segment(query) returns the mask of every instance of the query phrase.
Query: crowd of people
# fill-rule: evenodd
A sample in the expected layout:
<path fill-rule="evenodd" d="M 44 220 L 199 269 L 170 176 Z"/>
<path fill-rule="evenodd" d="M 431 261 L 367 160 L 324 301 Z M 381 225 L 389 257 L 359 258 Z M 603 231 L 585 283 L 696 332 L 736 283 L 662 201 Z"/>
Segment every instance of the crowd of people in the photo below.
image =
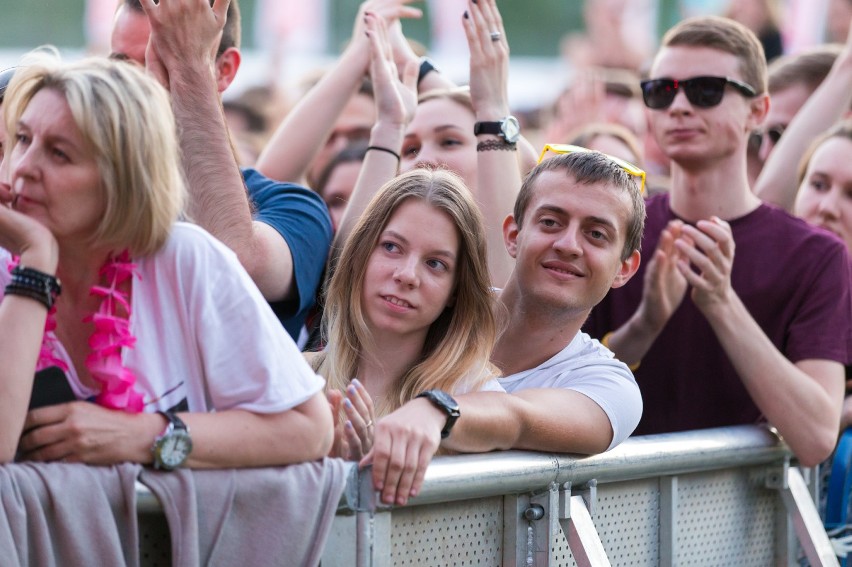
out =
<path fill-rule="evenodd" d="M 604 53 L 627 69 L 588 67 L 535 127 L 514 117 L 508 101 L 509 43 L 496 0 L 469 0 L 460 20 L 470 51 L 469 84 L 456 85 L 406 39 L 401 20 L 421 15 L 409 0 L 367 0 L 360 6 L 350 43 L 274 129 L 260 152 L 244 152 L 221 98 L 241 67 L 238 0 L 121 0 L 113 21 L 110 55 L 66 64 L 48 49 L 34 52 L 0 77 L 3 117 L 0 175 L 0 453 L 3 460 L 150 464 L 160 469 L 276 466 L 333 456 L 372 466 L 373 485 L 385 503 L 403 505 L 418 492 L 434 454 L 519 449 L 584 454 L 608 451 L 630 436 L 760 422 L 773 427 L 804 466 L 824 462 L 852 418 L 849 369 L 852 362 L 852 120 L 852 40 L 786 56 L 771 13 L 757 19 L 746 9 L 684 20 L 668 31 L 650 61 Z"/>

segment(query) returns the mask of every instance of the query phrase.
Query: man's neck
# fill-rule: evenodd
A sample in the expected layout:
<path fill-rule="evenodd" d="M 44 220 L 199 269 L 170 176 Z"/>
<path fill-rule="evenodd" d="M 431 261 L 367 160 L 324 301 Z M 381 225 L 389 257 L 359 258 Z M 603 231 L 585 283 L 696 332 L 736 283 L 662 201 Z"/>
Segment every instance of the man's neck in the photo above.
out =
<path fill-rule="evenodd" d="M 566 347 L 576 337 L 589 312 L 578 315 L 556 312 L 552 309 L 543 308 L 531 301 L 524 301 L 513 274 L 500 296 L 500 300 L 507 310 L 507 322 L 506 327 L 494 347 L 491 360 L 506 376 L 533 368 L 548 360 Z"/>
<path fill-rule="evenodd" d="M 750 189 L 746 172 L 745 160 L 733 157 L 722 163 L 716 163 L 711 166 L 691 168 L 672 163 L 670 202 L 673 212 L 686 221 L 695 221 L 709 218 L 714 215 L 724 220 L 731 220 L 744 216 L 758 207 L 761 202 Z"/>

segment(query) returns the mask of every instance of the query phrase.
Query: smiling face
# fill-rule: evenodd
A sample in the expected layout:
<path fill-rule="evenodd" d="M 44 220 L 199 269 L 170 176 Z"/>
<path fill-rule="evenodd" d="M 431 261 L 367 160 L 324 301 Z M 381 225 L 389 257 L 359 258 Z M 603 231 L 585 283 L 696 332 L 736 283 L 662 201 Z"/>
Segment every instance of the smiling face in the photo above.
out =
<path fill-rule="evenodd" d="M 461 104 L 447 98 L 433 98 L 418 104 L 415 115 L 406 132 L 402 150 L 401 171 L 404 172 L 423 165 L 429 165 L 445 167 L 462 177 L 468 187 L 475 187 L 477 170 L 476 137 L 473 133 L 475 120 L 473 113 Z"/>
<path fill-rule="evenodd" d="M 796 214 L 812 224 L 823 227 L 839 235 L 845 242 L 848 250 L 852 251 L 852 162 L 848 159 L 852 152 L 852 139 L 840 137 L 831 137 L 818 146 L 811 158 L 805 176 L 799 190 L 795 206 Z"/>
<path fill-rule="evenodd" d="M 457 228 L 448 214 L 419 199 L 409 198 L 397 207 L 378 239 L 367 263 L 361 297 L 365 319 L 374 337 L 389 332 L 397 335 L 416 336 L 419 340 L 424 341 L 429 328 L 451 301 L 456 282 L 456 265 L 459 260 L 460 238 Z"/>
<path fill-rule="evenodd" d="M 14 148 L 6 157 L 13 192 L 15 196 L 14 208 L 46 225 L 59 241 L 88 240 L 95 232 L 105 212 L 105 206 L 100 174 L 93 149 L 86 140 L 73 118 L 68 103 L 60 93 L 51 89 L 42 89 L 36 93 L 22 114 L 18 123 Z"/>
<path fill-rule="evenodd" d="M 765 111 L 763 101 L 766 97 L 747 98 L 729 85 L 720 103 L 710 108 L 700 108 L 689 102 L 684 92 L 678 91 L 672 103 L 668 108 L 657 110 L 647 109 L 651 129 L 658 144 L 669 158 L 683 166 L 717 167 L 720 161 L 733 156 L 745 156 L 748 135 L 763 119 Z M 654 62 L 650 76 L 654 78 L 667 78 L 681 81 L 698 76 L 711 76 L 728 77 L 744 82 L 738 58 L 732 54 L 706 47 L 670 46 L 661 49 Z"/>
<path fill-rule="evenodd" d="M 586 184 L 578 183 L 563 170 L 544 171 L 535 182 L 533 193 L 520 226 L 511 219 L 504 224 L 504 233 L 507 249 L 516 260 L 515 274 L 521 294 L 529 305 L 535 305 L 554 314 L 567 312 L 584 318 L 611 288 L 623 285 L 638 267 L 639 252 L 635 251 L 625 260 L 621 259 L 625 242 L 631 203 L 629 195 L 603 182 Z"/>

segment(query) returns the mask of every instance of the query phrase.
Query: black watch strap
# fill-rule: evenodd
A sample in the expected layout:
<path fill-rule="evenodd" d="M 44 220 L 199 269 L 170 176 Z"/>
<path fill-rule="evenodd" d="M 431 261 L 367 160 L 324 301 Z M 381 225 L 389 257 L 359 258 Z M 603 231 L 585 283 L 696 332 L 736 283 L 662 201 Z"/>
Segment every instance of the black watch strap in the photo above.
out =
<path fill-rule="evenodd" d="M 460 416 L 460 410 L 459 405 L 455 399 L 445 392 L 437 389 L 425 391 L 417 395 L 416 398 L 424 397 L 428 399 L 434 406 L 446 413 L 447 419 L 441 433 L 441 438 L 446 439 L 450 434 L 453 427 Z"/>
<path fill-rule="evenodd" d="M 179 418 L 177 414 L 169 410 L 165 411 L 156 412 L 164 416 L 172 427 L 172 430 L 179 430 L 188 431 L 188 428 L 185 423 Z M 167 431 L 169 429 L 167 425 Z"/>
<path fill-rule="evenodd" d="M 500 121 L 483 121 L 474 123 L 474 135 L 487 134 L 502 136 L 502 125 Z"/>

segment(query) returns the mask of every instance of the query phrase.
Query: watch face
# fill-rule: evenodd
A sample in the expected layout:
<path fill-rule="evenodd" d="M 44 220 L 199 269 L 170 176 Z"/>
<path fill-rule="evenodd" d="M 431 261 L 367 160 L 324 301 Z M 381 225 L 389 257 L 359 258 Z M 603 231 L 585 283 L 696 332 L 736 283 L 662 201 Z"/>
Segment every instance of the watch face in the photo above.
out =
<path fill-rule="evenodd" d="M 430 392 L 432 397 L 442 405 L 443 405 L 450 415 L 457 413 L 459 410 L 459 406 L 455 399 L 445 392 L 438 390 L 431 390 Z"/>
<path fill-rule="evenodd" d="M 185 462 L 192 449 L 192 442 L 189 434 L 184 431 L 177 430 L 163 437 L 159 442 L 158 454 L 160 462 L 163 468 L 170 469 L 176 468 Z"/>
<path fill-rule="evenodd" d="M 518 120 L 513 116 L 507 116 L 502 123 L 502 131 L 504 139 L 509 143 L 516 143 L 520 136 L 520 126 Z"/>

